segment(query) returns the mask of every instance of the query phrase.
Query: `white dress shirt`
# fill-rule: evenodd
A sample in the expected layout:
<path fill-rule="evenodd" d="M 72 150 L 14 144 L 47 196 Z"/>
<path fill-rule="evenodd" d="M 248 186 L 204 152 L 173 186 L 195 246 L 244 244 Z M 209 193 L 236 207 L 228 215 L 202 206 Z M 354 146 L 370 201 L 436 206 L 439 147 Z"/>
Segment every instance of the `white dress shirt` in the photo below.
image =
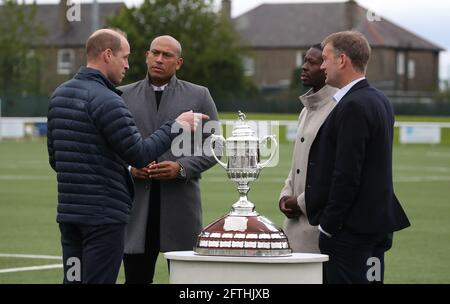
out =
<path fill-rule="evenodd" d="M 333 99 L 337 102 L 339 102 L 350 90 L 353 86 L 362 80 L 366 79 L 366 77 L 362 77 L 357 79 L 356 79 L 351 82 L 342 88 L 338 90 L 336 94 L 333 97 Z"/>
<path fill-rule="evenodd" d="M 151 85 L 154 91 L 164 91 L 168 84 L 169 83 L 165 84 L 164 85 L 159 87 L 152 84 Z"/>

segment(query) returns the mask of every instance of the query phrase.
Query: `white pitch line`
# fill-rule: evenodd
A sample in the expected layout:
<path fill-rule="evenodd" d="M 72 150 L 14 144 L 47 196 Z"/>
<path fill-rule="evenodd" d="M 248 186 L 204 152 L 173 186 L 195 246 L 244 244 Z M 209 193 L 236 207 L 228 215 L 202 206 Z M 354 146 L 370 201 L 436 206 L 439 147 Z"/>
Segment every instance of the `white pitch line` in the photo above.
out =
<path fill-rule="evenodd" d="M 401 171 L 417 171 L 421 172 L 425 171 L 430 172 L 440 172 L 445 173 L 450 172 L 450 167 L 445 167 L 439 166 L 441 167 L 433 166 L 394 166 L 394 171 L 398 170 Z"/>
<path fill-rule="evenodd" d="M 437 182 L 450 181 L 450 176 L 428 176 L 422 177 L 418 176 L 418 177 L 413 176 L 407 177 L 403 176 L 405 177 L 394 178 L 394 182 L 401 183 L 406 183 L 425 182 Z"/>
<path fill-rule="evenodd" d="M 414 176 L 408 177 L 410 176 L 402 176 L 394 178 L 394 182 L 399 183 L 405 183 L 428 182 L 435 182 L 450 181 L 450 176 Z M 281 184 L 285 182 L 285 179 L 279 178 L 266 178 L 262 177 L 262 178 L 257 180 L 256 183 L 272 183 Z M 216 177 L 211 177 L 207 178 L 204 178 L 202 182 L 205 183 L 224 183 L 226 177 L 222 178 Z"/>
<path fill-rule="evenodd" d="M 62 260 L 62 257 L 60 256 L 41 255 L 20 254 L 4 254 L 0 253 L 0 258 L 19 258 L 38 259 L 57 260 Z"/>
<path fill-rule="evenodd" d="M 50 264 L 52 265 L 34 266 L 28 267 L 12 268 L 4 269 L 0 269 L 0 274 L 3 273 L 19 272 L 24 271 L 32 271 L 50 269 L 63 268 L 63 265 L 61 264 Z"/>
<path fill-rule="evenodd" d="M 38 176 L 34 176 L 16 175 L 0 175 L 0 180 L 13 181 L 49 181 L 56 180 L 56 178 L 54 177 L 50 177 L 44 176 L 46 177 Z"/>
<path fill-rule="evenodd" d="M 202 182 L 211 183 L 223 183 L 227 181 L 227 178 L 225 174 L 223 177 L 206 177 L 202 178 Z M 283 183 L 285 182 L 285 178 L 263 178 L 265 177 L 256 180 L 257 183 Z M 232 182 L 231 180 L 228 181 Z"/>

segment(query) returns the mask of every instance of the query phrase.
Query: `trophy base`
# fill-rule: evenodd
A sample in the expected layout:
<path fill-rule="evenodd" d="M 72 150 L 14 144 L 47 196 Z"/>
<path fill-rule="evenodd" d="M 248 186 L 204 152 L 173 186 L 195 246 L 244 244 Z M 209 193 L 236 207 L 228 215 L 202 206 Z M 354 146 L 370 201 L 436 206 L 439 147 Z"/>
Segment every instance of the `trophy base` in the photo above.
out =
<path fill-rule="evenodd" d="M 247 257 L 282 257 L 291 256 L 293 252 L 289 249 L 281 250 L 257 250 L 235 249 L 224 249 L 202 248 L 194 247 L 194 252 L 199 255 L 216 256 L 224 256 Z"/>
<path fill-rule="evenodd" d="M 220 256 L 271 257 L 289 256 L 293 254 L 289 245 L 288 240 L 283 231 L 266 218 L 260 215 L 235 215 L 229 214 L 212 223 L 203 230 L 198 237 L 194 252 L 200 255 Z"/>

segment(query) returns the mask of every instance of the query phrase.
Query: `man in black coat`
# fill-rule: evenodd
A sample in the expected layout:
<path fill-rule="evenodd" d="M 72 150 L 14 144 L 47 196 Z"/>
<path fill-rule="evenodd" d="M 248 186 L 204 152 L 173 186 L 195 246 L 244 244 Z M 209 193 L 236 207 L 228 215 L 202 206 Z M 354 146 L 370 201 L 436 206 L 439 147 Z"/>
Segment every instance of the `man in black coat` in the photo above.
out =
<path fill-rule="evenodd" d="M 322 253 L 329 255 L 330 259 L 325 265 L 326 281 L 330 283 L 359 283 L 382 282 L 384 273 L 384 252 L 391 248 L 393 232 L 409 227 L 409 222 L 394 193 L 392 173 L 392 152 L 394 121 L 393 107 L 384 94 L 371 86 L 365 78 L 365 74 L 371 51 L 368 41 L 361 33 L 348 31 L 332 34 L 323 41 L 323 63 L 321 68 L 326 72 L 326 83 L 340 89 L 334 97 L 337 104 L 321 128 L 310 150 L 305 193 L 307 215 L 311 225 L 320 225 L 319 247 Z"/>
<path fill-rule="evenodd" d="M 128 164 L 138 168 L 146 166 L 169 149 L 172 141 L 182 129 L 195 129 L 199 119 L 208 117 L 189 112 L 185 112 L 172 121 L 168 121 L 146 139 L 142 138 L 135 124 L 134 119 L 115 87 L 120 83 L 129 67 L 128 62 L 130 47 L 122 32 L 106 29 L 101 29 L 92 34 L 86 43 L 87 67 L 82 67 L 74 77 L 57 88 L 51 97 L 48 114 L 48 144 L 49 164 L 57 172 L 58 192 L 57 220 L 61 233 L 65 283 L 115 283 L 120 267 L 124 249 L 125 226 L 128 220 L 134 193 L 133 182 L 127 168 Z"/>

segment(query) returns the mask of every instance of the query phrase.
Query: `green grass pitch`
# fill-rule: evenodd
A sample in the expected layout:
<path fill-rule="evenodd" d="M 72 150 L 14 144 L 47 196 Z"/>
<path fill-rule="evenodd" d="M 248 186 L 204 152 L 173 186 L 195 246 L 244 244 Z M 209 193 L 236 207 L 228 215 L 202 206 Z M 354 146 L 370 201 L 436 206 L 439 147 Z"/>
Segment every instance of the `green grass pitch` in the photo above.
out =
<path fill-rule="evenodd" d="M 394 145 L 394 175 L 396 192 L 412 223 L 410 228 L 395 234 L 393 247 L 386 255 L 386 283 L 450 283 L 450 145 L 435 146 L 423 145 Z M 56 213 L 56 188 L 55 175 L 51 170 L 47 162 L 46 146 L 44 140 L 27 141 L 0 141 L 0 283 L 60 283 L 62 279 L 62 269 L 4 272 L 5 269 L 58 264 L 59 260 L 2 257 L 2 254 L 61 255 L 59 240 L 59 230 L 55 221 Z M 280 226 L 284 218 L 278 210 L 278 196 L 290 166 L 292 151 L 292 144 L 281 144 L 279 152 L 279 163 L 276 167 L 264 169 L 259 179 L 251 185 L 249 199 L 256 204 L 256 210 Z M 202 180 L 203 217 L 205 225 L 222 215 L 226 214 L 238 197 L 235 185 L 227 179 L 224 170 L 217 166 L 205 173 Z M 159 259 L 154 283 L 168 283 L 167 264 L 162 254 Z M 124 278 L 122 269 L 117 283 L 123 283 Z"/>

